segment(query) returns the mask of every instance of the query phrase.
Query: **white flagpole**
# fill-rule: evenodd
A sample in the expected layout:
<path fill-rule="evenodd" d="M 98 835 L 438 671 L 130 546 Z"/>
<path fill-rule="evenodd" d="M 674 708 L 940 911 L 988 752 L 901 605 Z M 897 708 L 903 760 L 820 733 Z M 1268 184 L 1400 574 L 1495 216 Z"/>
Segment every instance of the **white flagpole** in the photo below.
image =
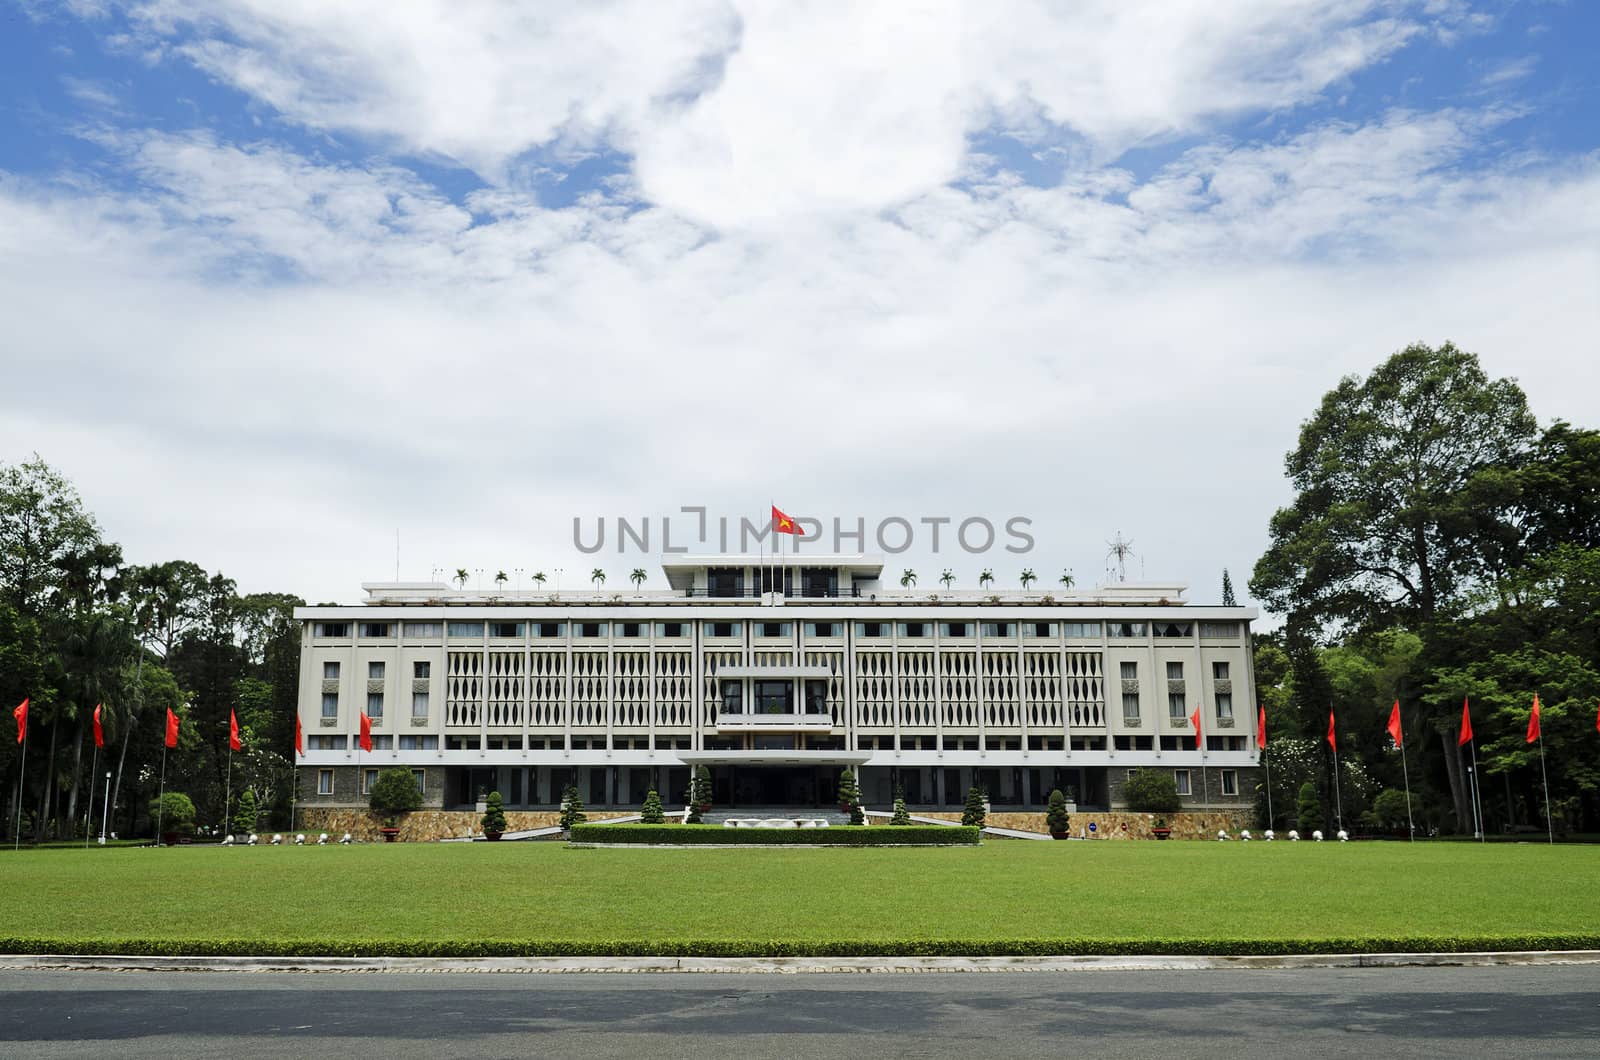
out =
<path fill-rule="evenodd" d="M 1403 776 L 1405 785 L 1408 817 L 1408 833 L 1410 841 L 1414 842 L 1415 837 L 1409 788 L 1408 766 L 1402 740 L 1399 746 L 1402 754 Z"/>
<path fill-rule="evenodd" d="M 1469 741 L 1469 748 L 1471 752 L 1472 769 L 1471 780 L 1472 792 L 1474 800 L 1474 816 L 1477 835 L 1481 842 L 1486 842 L 1486 836 L 1481 813 L 1481 800 L 1475 752 L 1475 737 Z"/>
<path fill-rule="evenodd" d="M 107 838 L 107 825 L 109 818 L 109 799 L 111 791 L 111 774 L 109 768 L 105 778 L 107 782 L 104 789 L 102 823 L 99 845 L 104 846 Z"/>
<path fill-rule="evenodd" d="M 1547 827 L 1548 842 L 1553 846 L 1553 821 L 1551 817 L 1549 792 L 1544 749 L 1542 739 L 1542 725 L 1540 726 L 1539 741 L 1541 760 L 1541 771 L 1546 805 Z"/>
<path fill-rule="evenodd" d="M 225 801 L 222 825 L 225 830 L 224 834 L 231 834 L 231 820 L 229 812 L 229 807 L 231 800 L 231 761 L 232 751 L 230 730 L 230 740 L 227 758 L 227 776 L 225 788 Z"/>
<path fill-rule="evenodd" d="M 1269 814 L 1267 829 L 1274 828 L 1274 818 L 1270 780 L 1270 762 L 1266 755 L 1266 749 L 1264 745 L 1260 749 L 1261 761 L 1265 769 L 1266 781 L 1266 790 Z"/>
<path fill-rule="evenodd" d="M 1342 829 L 1342 797 L 1339 776 L 1338 754 L 1335 746 L 1333 749 L 1334 775 L 1336 794 L 1336 819 L 1339 829 Z"/>
<path fill-rule="evenodd" d="M 16 818 L 14 836 L 14 851 L 20 848 L 20 824 L 22 807 L 25 796 L 24 782 L 25 772 L 27 734 L 26 721 L 24 723 L 22 747 L 19 759 L 19 774 Z"/>
<path fill-rule="evenodd" d="M 164 814 L 164 778 L 166 750 L 165 735 L 163 741 L 160 782 L 158 798 L 158 825 L 155 838 L 157 847 L 161 846 L 161 830 Z"/>
<path fill-rule="evenodd" d="M 92 831 L 92 803 L 93 785 L 98 769 L 98 752 L 99 748 L 98 743 L 93 750 L 93 765 L 90 776 L 90 785 L 87 802 L 84 848 L 88 848 L 90 835 Z"/>

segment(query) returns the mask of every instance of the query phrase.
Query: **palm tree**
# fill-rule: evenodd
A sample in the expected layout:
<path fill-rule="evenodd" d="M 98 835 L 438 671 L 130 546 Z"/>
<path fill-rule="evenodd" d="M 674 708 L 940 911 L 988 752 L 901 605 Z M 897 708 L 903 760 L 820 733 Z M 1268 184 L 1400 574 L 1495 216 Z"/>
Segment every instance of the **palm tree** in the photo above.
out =
<path fill-rule="evenodd" d="M 636 590 L 640 589 L 647 578 L 647 573 L 645 568 L 639 567 L 632 570 L 629 576 L 630 580 L 634 583 Z"/>
<path fill-rule="evenodd" d="M 910 569 L 905 569 L 900 579 L 900 583 L 903 588 L 913 588 L 917 580 L 917 576 L 914 570 Z"/>
<path fill-rule="evenodd" d="M 1058 581 L 1066 589 L 1071 589 L 1075 584 L 1075 579 L 1072 573 L 1068 570 L 1064 570 Z"/>
<path fill-rule="evenodd" d="M 457 583 L 459 588 L 464 589 L 465 583 L 470 577 L 469 571 L 464 568 L 458 568 L 453 578 Z"/>
<path fill-rule="evenodd" d="M 1031 568 L 1025 568 L 1020 575 L 1020 579 L 1023 589 L 1026 591 L 1032 582 L 1036 580 L 1036 576 Z"/>
<path fill-rule="evenodd" d="M 594 568 L 591 572 L 591 580 L 597 591 L 606 579 L 606 574 L 604 570 L 599 568 Z"/>
<path fill-rule="evenodd" d="M 498 590 L 503 591 L 504 584 L 508 581 L 508 575 L 502 570 L 498 570 L 494 578 Z"/>
<path fill-rule="evenodd" d="M 542 589 L 546 580 L 546 575 L 541 571 L 536 571 L 532 576 L 531 580 L 535 583 Z"/>
<path fill-rule="evenodd" d="M 950 569 L 945 569 L 939 579 L 948 591 L 954 580 L 954 575 Z"/>
<path fill-rule="evenodd" d="M 991 569 L 985 569 L 980 573 L 979 580 L 980 587 L 985 587 L 995 579 Z"/>

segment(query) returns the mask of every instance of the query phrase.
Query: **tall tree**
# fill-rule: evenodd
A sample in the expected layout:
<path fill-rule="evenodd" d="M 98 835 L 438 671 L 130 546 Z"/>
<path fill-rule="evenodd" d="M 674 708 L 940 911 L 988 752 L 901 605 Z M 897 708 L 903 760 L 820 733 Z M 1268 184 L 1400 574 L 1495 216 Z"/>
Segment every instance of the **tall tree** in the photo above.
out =
<path fill-rule="evenodd" d="M 1297 493 L 1293 504 L 1272 516 L 1269 548 L 1256 566 L 1250 590 L 1274 612 L 1295 612 L 1305 621 L 1334 626 L 1360 626 L 1380 621 L 1427 622 L 1487 573 L 1494 550 L 1483 546 L 1501 535 L 1511 498 L 1504 489 L 1503 472 L 1520 464 L 1537 430 L 1523 393 L 1513 380 L 1490 380 L 1474 356 L 1447 343 L 1437 349 L 1418 344 L 1396 353 L 1365 379 L 1351 375 L 1325 396 L 1319 409 L 1302 428 L 1297 448 L 1286 457 L 1287 472 Z"/>

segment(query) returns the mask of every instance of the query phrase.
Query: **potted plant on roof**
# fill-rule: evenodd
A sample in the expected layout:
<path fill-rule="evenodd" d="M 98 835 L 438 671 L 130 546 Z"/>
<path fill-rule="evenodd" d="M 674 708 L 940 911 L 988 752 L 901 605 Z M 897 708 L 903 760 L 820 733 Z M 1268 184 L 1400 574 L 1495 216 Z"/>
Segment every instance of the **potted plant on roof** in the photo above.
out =
<path fill-rule="evenodd" d="M 385 842 L 397 842 L 400 830 L 400 820 L 406 814 L 421 807 L 422 797 L 416 781 L 408 769 L 393 767 L 380 772 L 369 793 L 369 807 L 383 822 L 380 830 Z"/>
<path fill-rule="evenodd" d="M 501 794 L 497 791 L 493 791 L 487 797 L 487 808 L 481 819 L 481 823 L 485 838 L 489 841 L 498 841 L 507 828 L 507 823 L 503 808 L 503 800 Z"/>
<path fill-rule="evenodd" d="M 1066 808 L 1066 799 L 1060 788 L 1050 791 L 1046 816 L 1047 827 L 1053 839 L 1064 840 L 1070 837 L 1070 818 Z"/>

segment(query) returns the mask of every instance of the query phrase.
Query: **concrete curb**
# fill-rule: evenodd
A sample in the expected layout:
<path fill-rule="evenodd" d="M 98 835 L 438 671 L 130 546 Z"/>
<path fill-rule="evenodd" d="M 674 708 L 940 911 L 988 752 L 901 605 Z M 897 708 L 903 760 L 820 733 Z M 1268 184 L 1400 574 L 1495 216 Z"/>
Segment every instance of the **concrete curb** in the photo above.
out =
<path fill-rule="evenodd" d="M 1410 953 L 1250 956 L 888 957 L 790 958 L 560 957 L 450 958 L 372 957 L 175 957 L 99 955 L 0 955 L 0 971 L 248 972 L 445 973 L 775 973 L 779 974 L 858 973 L 954 973 L 1323 969 L 1421 967 L 1477 967 L 1600 964 L 1600 950 L 1451 953 Z"/>

